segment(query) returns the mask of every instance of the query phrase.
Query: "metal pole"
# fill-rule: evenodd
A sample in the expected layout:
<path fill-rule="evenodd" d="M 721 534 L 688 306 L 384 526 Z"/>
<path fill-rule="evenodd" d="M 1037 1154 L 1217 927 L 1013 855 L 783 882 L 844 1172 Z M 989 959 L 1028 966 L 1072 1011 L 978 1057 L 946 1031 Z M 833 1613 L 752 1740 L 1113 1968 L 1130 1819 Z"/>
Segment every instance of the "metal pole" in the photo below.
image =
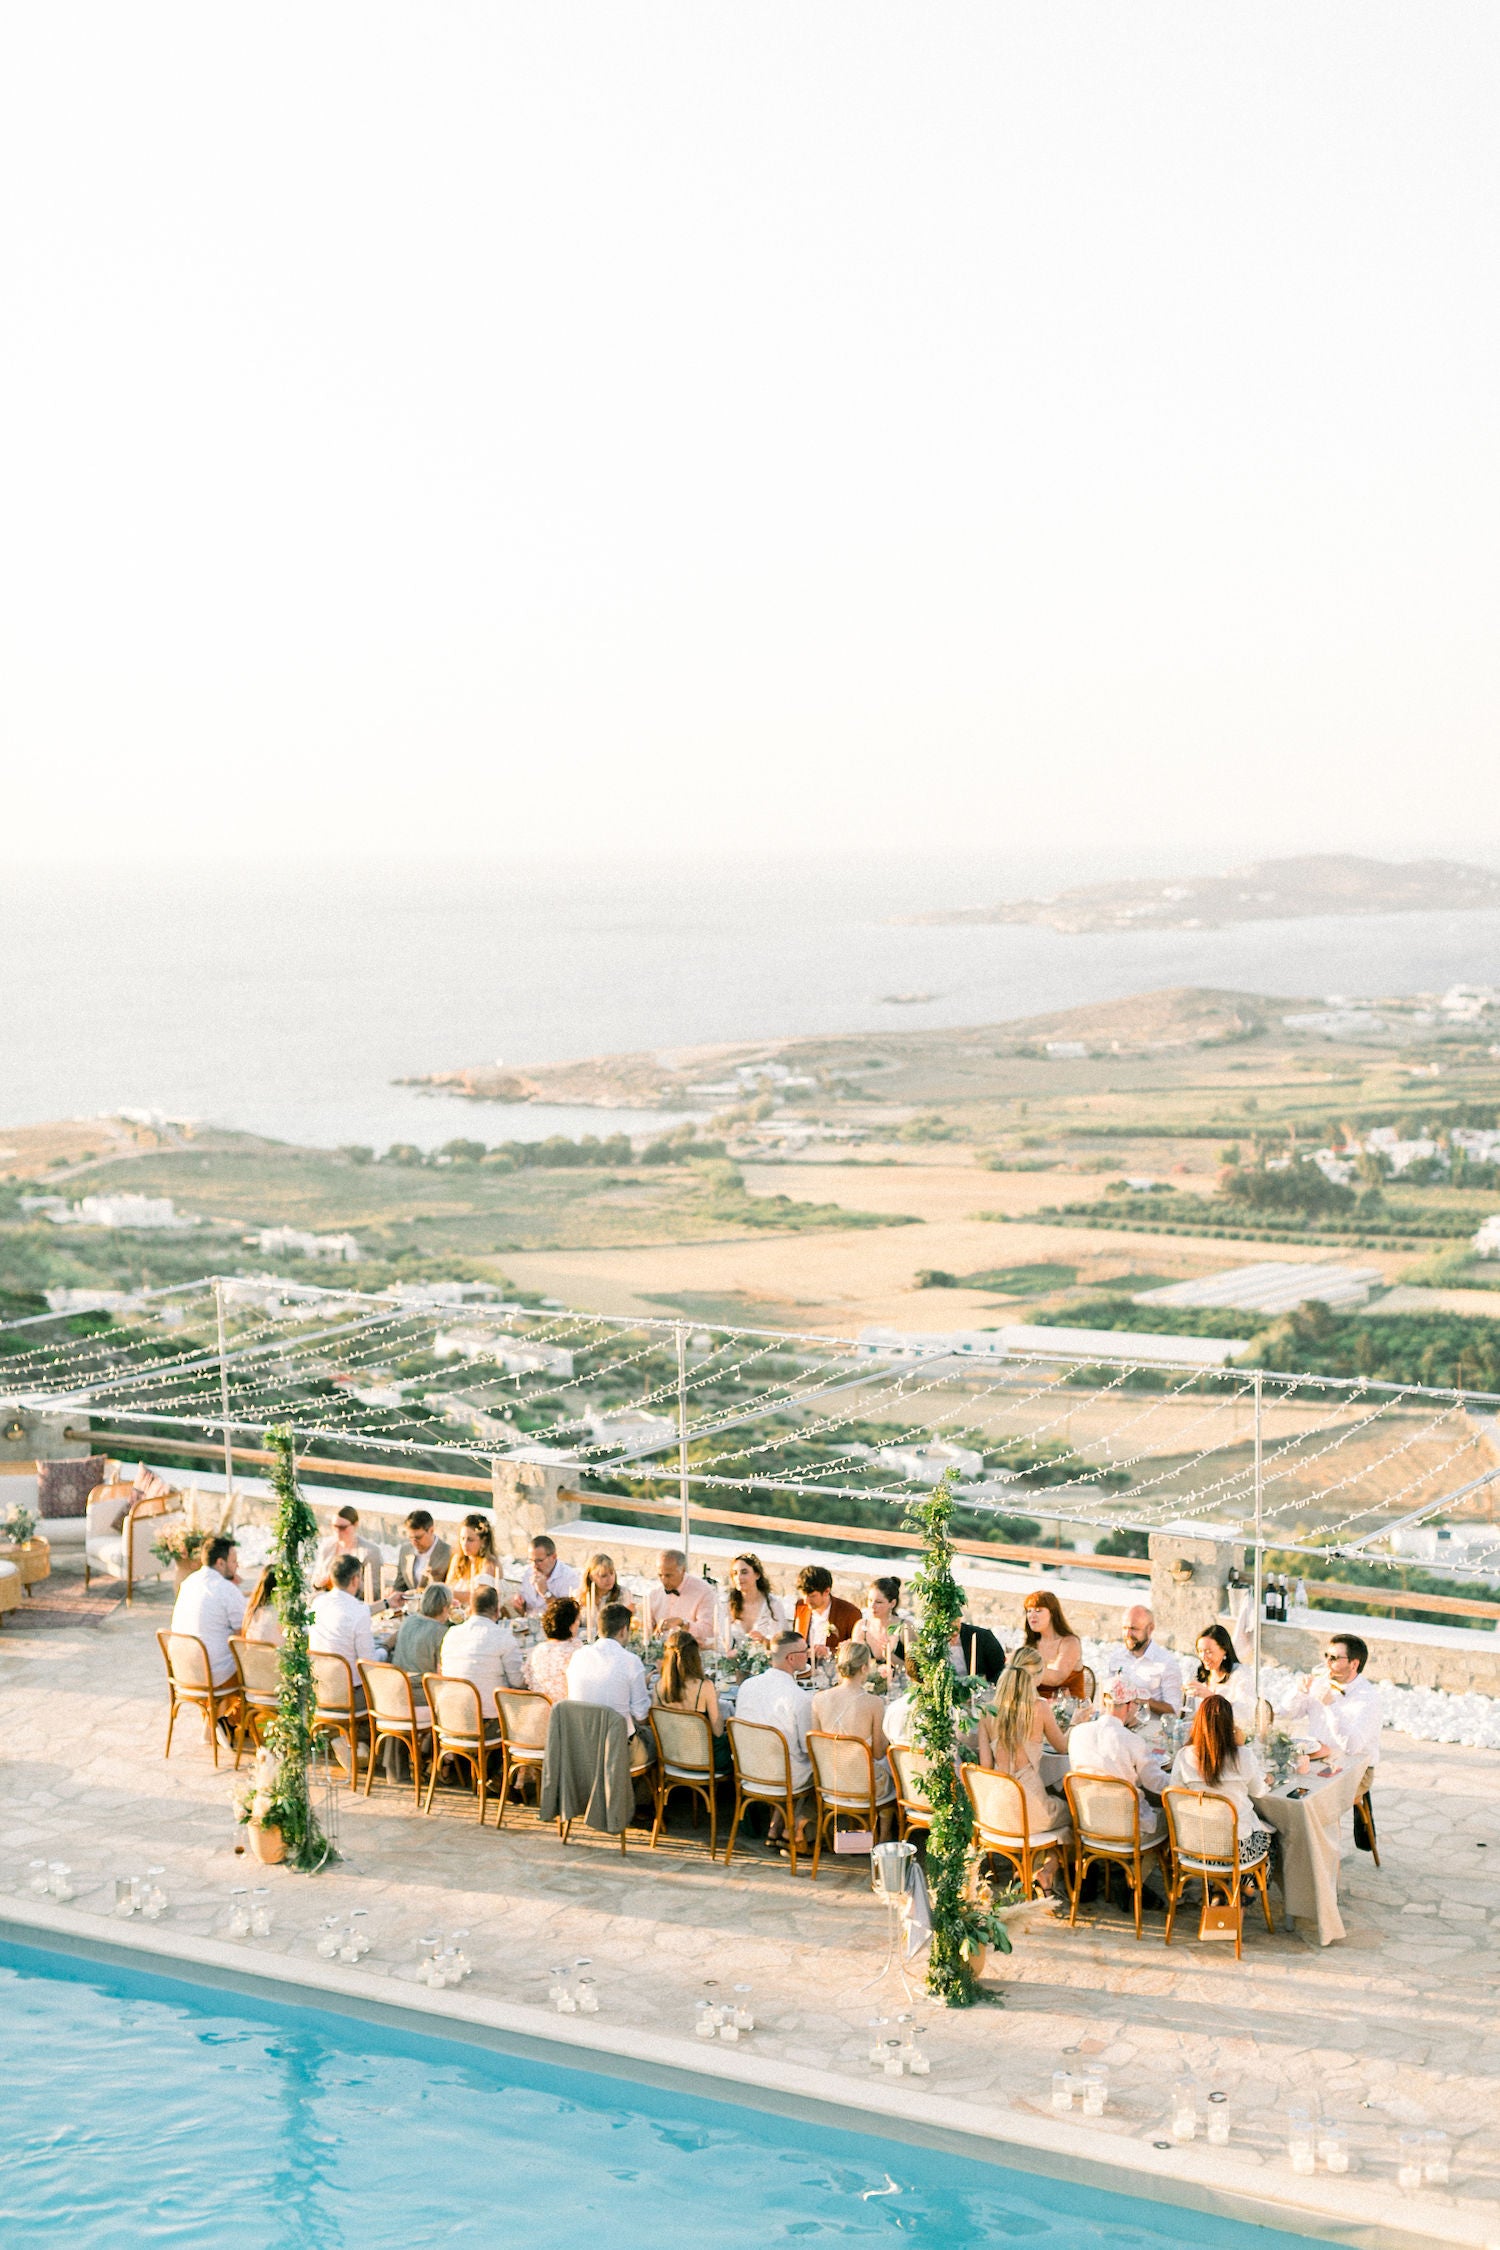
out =
<path fill-rule="evenodd" d="M 688 1461 L 686 1376 L 686 1329 L 679 1322 L 676 1327 L 676 1343 L 678 1378 L 678 1451 L 680 1518 L 680 1541 L 686 1569 L 690 1551 L 690 1515 Z"/>
<path fill-rule="evenodd" d="M 1254 1520 L 1255 1524 L 1254 1589 L 1253 1691 L 1258 1725 L 1259 1720 L 1263 1597 L 1263 1428 L 1262 1423 L 1263 1379 L 1262 1370 L 1254 1371 Z"/>
<path fill-rule="evenodd" d="M 230 1519 L 233 1500 L 233 1459 L 229 1388 L 227 1368 L 225 1314 L 221 1280 L 214 1281 L 217 1323 L 217 1334 L 226 1482 L 226 1524 Z"/>

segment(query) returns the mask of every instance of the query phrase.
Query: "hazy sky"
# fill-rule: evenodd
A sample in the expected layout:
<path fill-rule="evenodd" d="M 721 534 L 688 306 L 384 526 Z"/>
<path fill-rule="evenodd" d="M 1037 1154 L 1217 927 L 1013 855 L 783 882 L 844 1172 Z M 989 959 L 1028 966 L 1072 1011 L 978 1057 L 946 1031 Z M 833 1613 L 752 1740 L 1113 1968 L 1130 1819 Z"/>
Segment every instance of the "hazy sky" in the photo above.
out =
<path fill-rule="evenodd" d="M 116 853 L 142 875 L 165 850 L 541 851 L 1051 843 L 1174 857 L 1331 845 L 1500 857 L 1498 730 L 1500 12 L 1492 3 L 1217 5 L 639 4 L 182 6 L 11 6 L 0 46 L 0 692 L 7 827 L 39 851 Z"/>

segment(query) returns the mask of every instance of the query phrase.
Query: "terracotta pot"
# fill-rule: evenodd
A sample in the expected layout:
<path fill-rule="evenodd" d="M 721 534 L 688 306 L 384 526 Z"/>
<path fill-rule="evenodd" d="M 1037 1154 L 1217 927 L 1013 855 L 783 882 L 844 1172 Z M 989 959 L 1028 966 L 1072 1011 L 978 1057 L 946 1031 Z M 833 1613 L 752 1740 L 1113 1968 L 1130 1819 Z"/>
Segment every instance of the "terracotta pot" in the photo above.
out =
<path fill-rule="evenodd" d="M 284 1863 L 286 1855 L 286 1846 L 283 1833 L 279 1826 L 261 1826 L 252 1821 L 246 1824 L 251 1852 L 263 1864 L 272 1865 Z"/>
<path fill-rule="evenodd" d="M 194 1573 L 199 1565 L 194 1559 L 183 1558 L 176 1561 L 174 1565 L 174 1583 L 179 1589 L 189 1575 Z"/>
<path fill-rule="evenodd" d="M 989 1957 L 989 1947 L 981 1947 L 968 1955 L 967 1966 L 971 1979 L 976 1982 L 982 1977 Z"/>

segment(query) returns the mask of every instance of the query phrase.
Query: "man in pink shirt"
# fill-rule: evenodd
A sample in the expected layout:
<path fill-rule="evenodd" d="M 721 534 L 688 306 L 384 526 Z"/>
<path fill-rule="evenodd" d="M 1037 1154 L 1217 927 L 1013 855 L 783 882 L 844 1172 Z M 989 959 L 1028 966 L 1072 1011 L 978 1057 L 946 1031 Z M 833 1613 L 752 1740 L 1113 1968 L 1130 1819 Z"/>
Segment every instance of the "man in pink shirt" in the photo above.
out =
<path fill-rule="evenodd" d="M 671 1625 L 686 1625 L 700 1646 L 710 1646 L 715 1638 L 716 1606 L 712 1587 L 703 1579 L 686 1572 L 686 1558 L 680 1550 L 666 1550 L 658 1555 L 658 1585 L 649 1589 L 645 1599 L 643 1625 L 647 1638 L 664 1633 Z"/>

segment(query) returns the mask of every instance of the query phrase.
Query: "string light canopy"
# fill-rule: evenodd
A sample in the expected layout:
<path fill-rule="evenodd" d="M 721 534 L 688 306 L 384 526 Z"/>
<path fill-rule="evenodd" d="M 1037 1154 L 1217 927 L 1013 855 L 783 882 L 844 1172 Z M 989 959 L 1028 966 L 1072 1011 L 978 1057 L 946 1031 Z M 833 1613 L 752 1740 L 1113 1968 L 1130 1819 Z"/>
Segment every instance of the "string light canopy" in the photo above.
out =
<path fill-rule="evenodd" d="M 164 1439 L 201 1436 L 257 1445 L 272 1426 L 292 1422 L 304 1453 L 459 1465 L 506 1459 L 559 1465 L 599 1492 L 649 1489 L 660 1479 L 707 1495 L 735 1491 L 816 1501 L 824 1518 L 898 1523 L 909 1499 L 949 1471 L 959 1506 L 972 1522 L 1037 1516 L 1097 1533 L 1191 1525 L 1208 1538 L 1255 1546 L 1309 1556 L 1400 1566 L 1391 1536 L 1498 1486 L 1491 1426 L 1500 1404 L 1494 1394 L 1247 1369 L 1154 1364 L 1147 1354 L 1111 1363 L 1029 1349 L 976 1357 L 926 1341 L 915 1356 L 896 1357 L 876 1342 L 813 1333 L 607 1316 L 472 1295 L 456 1284 L 370 1293 L 260 1278 L 213 1277 L 142 1295 L 104 1325 L 73 1313 L 37 1316 L 0 1327 L 0 1415 L 46 1411 Z M 1445 1570 L 1484 1579 L 1498 1567 L 1500 1528 L 1492 1543 Z"/>

